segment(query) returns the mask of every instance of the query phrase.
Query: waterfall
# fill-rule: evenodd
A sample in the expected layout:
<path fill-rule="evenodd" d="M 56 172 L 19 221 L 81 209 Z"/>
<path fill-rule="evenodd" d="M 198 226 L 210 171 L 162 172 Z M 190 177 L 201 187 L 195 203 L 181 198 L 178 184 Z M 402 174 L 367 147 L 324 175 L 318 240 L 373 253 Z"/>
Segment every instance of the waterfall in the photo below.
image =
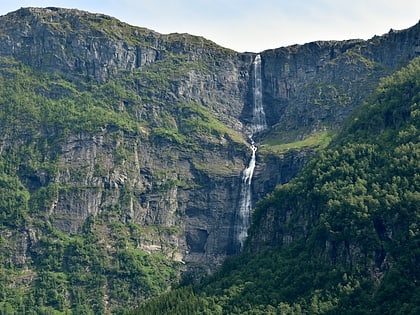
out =
<path fill-rule="evenodd" d="M 242 172 L 242 180 L 237 218 L 235 223 L 237 240 L 240 246 L 240 250 L 242 250 L 245 241 L 248 235 L 248 229 L 250 225 L 250 216 L 252 207 L 251 184 L 256 162 L 256 155 L 257 147 L 254 142 L 253 135 L 266 129 L 267 125 L 262 100 L 262 88 L 261 65 L 261 57 L 258 53 L 253 62 L 253 112 L 252 123 L 250 127 L 251 131 L 251 135 L 248 136 L 251 144 L 250 148 L 252 152 L 249 164 Z"/>
<path fill-rule="evenodd" d="M 267 127 L 265 114 L 263 106 L 262 97 L 262 88 L 261 65 L 261 57 L 258 53 L 253 62 L 253 74 L 254 72 L 253 81 L 253 113 L 251 129 L 252 133 L 253 134 L 257 133 L 266 129 Z"/>
<path fill-rule="evenodd" d="M 254 170 L 256 162 L 256 152 L 257 148 L 253 143 L 251 146 L 252 153 L 250 161 L 247 167 L 243 171 L 242 176 L 241 193 L 240 191 L 239 207 L 236 225 L 237 227 L 237 236 L 240 246 L 241 250 L 248 235 L 248 229 L 250 225 L 250 212 L 252 207 L 251 198 L 251 183 Z"/>

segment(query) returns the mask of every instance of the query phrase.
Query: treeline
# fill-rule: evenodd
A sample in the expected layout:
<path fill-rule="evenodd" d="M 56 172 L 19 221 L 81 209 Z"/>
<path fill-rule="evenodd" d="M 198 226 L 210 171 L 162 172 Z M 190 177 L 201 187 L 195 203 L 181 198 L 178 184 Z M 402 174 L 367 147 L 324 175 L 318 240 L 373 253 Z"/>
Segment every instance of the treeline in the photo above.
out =
<path fill-rule="evenodd" d="M 129 314 L 192 314 L 405 314 L 420 314 L 420 184 L 420 58 L 416 58 L 408 66 L 382 81 L 376 92 L 367 103 L 363 104 L 350 119 L 345 129 L 328 149 L 323 151 L 305 167 L 298 178 L 278 188 L 257 205 L 247 250 L 242 256 L 228 260 L 216 274 L 191 287 L 181 287 L 141 306 Z M 266 248 L 259 243 L 259 252 L 253 252 L 253 246 L 263 239 Z"/>

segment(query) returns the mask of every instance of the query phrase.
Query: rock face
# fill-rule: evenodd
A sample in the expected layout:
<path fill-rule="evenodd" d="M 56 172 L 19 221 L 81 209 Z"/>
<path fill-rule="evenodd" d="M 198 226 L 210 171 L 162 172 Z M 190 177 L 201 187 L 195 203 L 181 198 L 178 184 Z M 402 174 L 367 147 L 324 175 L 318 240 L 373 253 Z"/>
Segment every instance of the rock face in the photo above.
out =
<path fill-rule="evenodd" d="M 222 48 L 205 39 L 184 34 L 162 35 L 146 29 L 130 26 L 110 17 L 74 10 L 25 8 L 0 18 L 0 57 L 13 59 L 44 75 L 54 76 L 77 87 L 81 91 L 102 87 L 111 82 L 122 83 L 140 99 L 137 104 L 129 96 L 113 97 L 119 101 L 110 105 L 116 113 L 129 115 L 132 120 L 141 125 L 139 133 L 127 132 L 108 124 L 101 129 L 61 133 L 53 152 L 44 152 L 44 159 L 54 153 L 56 164 L 55 172 L 48 172 L 40 168 L 21 176 L 29 191 L 35 192 L 44 187 L 55 185 L 54 193 L 42 215 L 54 228 L 71 235 L 80 234 L 89 218 L 101 218 L 100 225 L 106 235 L 109 226 L 116 223 L 140 225 L 143 229 L 137 247 L 148 252 L 160 252 L 174 260 L 211 270 L 227 256 L 236 252 L 233 228 L 240 191 L 241 173 L 249 157 L 245 133 L 252 119 L 252 63 L 256 54 L 242 54 Z M 315 132 L 339 129 L 354 107 L 370 93 L 381 77 L 397 69 L 420 53 L 419 38 L 420 23 L 408 30 L 394 31 L 367 41 L 317 42 L 261 52 L 263 101 L 269 129 L 255 138 L 258 144 L 273 136 L 282 143 L 299 141 Z M 268 150 L 258 152 L 253 187 L 253 202 L 273 190 L 275 186 L 294 177 L 315 149 L 304 147 L 278 153 Z M 15 261 L 22 265 L 29 261 L 31 246 L 36 248 L 38 231 L 30 226 L 16 243 Z M 72 93 L 63 84 L 40 92 L 51 98 L 60 98 Z M 15 139 L 10 135 L 2 135 L 0 152 L 7 151 Z M 40 137 L 49 135 L 41 125 Z M 198 106 L 200 110 L 192 111 L 188 104 Z"/>
<path fill-rule="evenodd" d="M 377 83 L 379 78 L 394 71 L 420 53 L 419 34 L 420 25 L 418 24 L 410 29 L 403 31 L 392 31 L 380 37 L 377 36 L 368 41 L 360 40 L 353 40 L 338 42 L 316 42 L 270 50 L 263 53 L 264 98 L 270 126 L 277 124 L 288 133 L 296 132 L 300 136 L 308 132 L 339 127 L 355 106 L 359 103 L 370 93 Z"/>
<path fill-rule="evenodd" d="M 63 145 L 60 161 L 61 167 L 56 179 L 59 185 L 73 188 L 60 190 L 50 210 L 49 216 L 54 220 L 55 227 L 68 233 L 77 234 L 87 217 L 108 214 L 114 220 L 144 226 L 155 226 L 165 230 L 173 229 L 172 233 L 159 235 L 157 239 L 155 234 L 145 235 L 139 246 L 144 249 L 164 252 L 169 256 L 186 262 L 216 264 L 222 261 L 232 246 L 231 226 L 234 218 L 237 200 L 239 176 L 242 161 L 237 157 L 227 161 L 226 157 L 229 153 L 224 150 L 213 151 L 211 157 L 201 156 L 201 163 L 210 163 L 214 167 L 229 165 L 231 169 L 230 173 L 213 174 L 208 170 L 200 170 L 194 161 L 167 143 L 143 143 L 136 139 L 116 138 L 112 133 L 105 132 L 98 135 L 80 134 L 69 137 Z M 120 162 L 115 159 L 115 146 L 124 146 L 126 158 Z M 86 187 L 81 190 L 76 187 Z"/>
<path fill-rule="evenodd" d="M 3 27 L 10 35 L 2 38 L 2 55 L 12 55 L 18 59 L 22 59 L 31 66 L 41 68 L 46 71 L 60 72 L 72 76 L 80 74 L 94 77 L 98 81 L 104 81 L 114 73 L 126 69 L 138 68 L 155 61 L 159 58 L 157 49 L 133 46 L 118 40 L 118 38 L 110 38 L 96 28 L 94 23 L 105 19 L 113 24 L 113 20 L 102 15 L 91 15 L 81 11 L 72 11 L 55 8 L 44 9 L 30 8 L 25 8 L 6 16 L 3 20 Z M 151 36 L 151 41 L 157 40 L 157 34 L 144 30 L 137 30 Z M 15 23 L 18 18 L 22 23 Z"/>

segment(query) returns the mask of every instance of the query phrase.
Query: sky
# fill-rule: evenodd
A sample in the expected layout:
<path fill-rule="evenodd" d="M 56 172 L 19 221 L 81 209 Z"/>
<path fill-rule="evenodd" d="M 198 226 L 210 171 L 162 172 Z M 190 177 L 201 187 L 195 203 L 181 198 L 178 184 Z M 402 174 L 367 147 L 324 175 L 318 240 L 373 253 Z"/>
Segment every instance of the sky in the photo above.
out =
<path fill-rule="evenodd" d="M 420 1 L 416 0 L 94 0 L 7 0 L 0 3 L 0 16 L 23 7 L 54 7 L 75 8 L 95 13 L 107 14 L 129 24 L 148 28 L 164 34 L 173 33 L 187 33 L 204 37 L 224 47 L 241 52 L 259 52 L 269 49 L 321 40 L 369 39 L 375 35 L 386 34 L 391 28 L 397 30 L 405 29 L 418 23 L 420 18 Z"/>

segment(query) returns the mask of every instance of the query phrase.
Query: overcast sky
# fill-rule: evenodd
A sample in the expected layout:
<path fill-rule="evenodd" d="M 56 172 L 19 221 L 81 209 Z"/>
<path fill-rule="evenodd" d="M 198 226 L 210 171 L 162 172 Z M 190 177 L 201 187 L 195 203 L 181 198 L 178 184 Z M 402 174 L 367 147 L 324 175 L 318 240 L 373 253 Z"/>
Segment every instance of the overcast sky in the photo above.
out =
<path fill-rule="evenodd" d="M 28 6 L 41 7 L 51 6 L 80 9 L 110 15 L 130 24 L 149 28 L 161 33 L 187 33 L 203 36 L 222 46 L 241 52 L 247 51 L 258 52 L 268 49 L 320 40 L 338 40 L 358 38 L 366 39 L 386 33 L 391 29 L 404 29 L 414 25 L 420 20 L 420 1 L 416 0 L 95 0 L 94 0 L 0 0 L 0 15 Z"/>

